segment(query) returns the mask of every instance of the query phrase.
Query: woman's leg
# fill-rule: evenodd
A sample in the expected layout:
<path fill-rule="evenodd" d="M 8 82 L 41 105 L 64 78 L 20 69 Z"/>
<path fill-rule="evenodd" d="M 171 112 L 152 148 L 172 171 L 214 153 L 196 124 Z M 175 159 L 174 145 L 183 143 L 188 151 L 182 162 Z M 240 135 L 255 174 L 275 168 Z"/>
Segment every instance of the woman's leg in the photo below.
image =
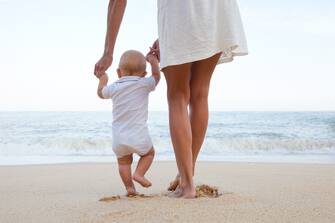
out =
<path fill-rule="evenodd" d="M 199 61 L 192 63 L 191 69 L 190 92 L 190 120 L 192 132 L 192 144 L 193 166 L 193 176 L 194 174 L 195 164 L 202 145 L 204 140 L 208 124 L 208 96 L 211 78 L 217 63 L 220 57 L 221 53 L 219 53 L 207 59 Z"/>
<path fill-rule="evenodd" d="M 193 171 L 193 176 L 196 161 L 205 137 L 206 132 L 208 124 L 208 97 L 210 82 L 213 73 L 216 65 L 220 57 L 221 53 L 219 53 L 209 58 L 199 61 L 194 62 L 191 66 L 190 93 L 190 119 L 192 134 L 192 149 Z M 178 187 L 180 178 L 178 173 L 175 180 L 170 183 L 168 190 L 173 191 Z"/>
<path fill-rule="evenodd" d="M 169 108 L 169 116 L 170 132 L 175 154 L 177 164 L 181 180 L 180 185 L 181 193 L 177 194 L 186 198 L 195 198 L 195 190 L 193 182 L 193 170 L 192 147 L 192 138 L 191 127 L 188 112 L 188 107 L 190 99 L 190 72 L 191 64 L 184 64 L 182 65 L 170 66 L 163 70 L 167 83 L 167 93 Z"/>

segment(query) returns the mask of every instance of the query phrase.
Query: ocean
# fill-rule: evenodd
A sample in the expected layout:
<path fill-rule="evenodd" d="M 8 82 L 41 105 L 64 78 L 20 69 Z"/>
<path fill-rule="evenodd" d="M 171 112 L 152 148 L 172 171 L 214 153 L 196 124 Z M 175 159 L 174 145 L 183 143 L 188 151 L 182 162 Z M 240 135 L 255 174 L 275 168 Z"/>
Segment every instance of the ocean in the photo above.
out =
<path fill-rule="evenodd" d="M 199 157 L 203 161 L 259 162 L 304 163 L 335 163 L 335 112 L 211 112 L 207 136 Z M 48 164 L 54 163 L 93 162 L 116 162 L 112 149 L 112 139 L 111 135 L 112 113 L 108 112 L 0 112 L 0 165 Z M 174 155 L 169 133 L 167 112 L 150 112 L 148 124 L 156 153 L 156 161 L 174 160 Z"/>

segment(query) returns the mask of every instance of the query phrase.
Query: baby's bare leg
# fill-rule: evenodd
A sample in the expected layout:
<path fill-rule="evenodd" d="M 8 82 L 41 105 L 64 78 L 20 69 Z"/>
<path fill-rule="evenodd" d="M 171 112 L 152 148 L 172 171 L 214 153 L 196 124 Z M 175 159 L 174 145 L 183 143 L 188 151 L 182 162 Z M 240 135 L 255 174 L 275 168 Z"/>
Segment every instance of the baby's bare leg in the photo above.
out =
<path fill-rule="evenodd" d="M 149 187 L 152 185 L 151 182 L 144 177 L 145 174 L 151 165 L 155 154 L 154 148 L 153 147 L 150 151 L 139 159 L 137 167 L 133 175 L 133 180 L 134 180 L 144 187 Z"/>
<path fill-rule="evenodd" d="M 119 173 L 124 184 L 126 188 L 127 192 L 127 196 L 132 196 L 137 194 L 134 184 L 132 180 L 131 171 L 131 166 L 133 159 L 133 158 L 132 154 L 119 158 L 118 159 Z"/>

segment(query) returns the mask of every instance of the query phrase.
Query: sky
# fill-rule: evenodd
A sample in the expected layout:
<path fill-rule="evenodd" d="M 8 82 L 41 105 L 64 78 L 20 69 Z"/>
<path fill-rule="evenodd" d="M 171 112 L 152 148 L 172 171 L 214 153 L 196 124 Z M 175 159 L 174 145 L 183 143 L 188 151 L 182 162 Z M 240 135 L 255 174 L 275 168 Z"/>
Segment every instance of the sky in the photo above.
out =
<path fill-rule="evenodd" d="M 235 58 L 234 62 L 217 66 L 212 80 L 209 99 L 210 111 L 335 111 L 335 1 L 331 0 L 298 0 L 292 1 L 238 0 L 249 47 L 249 55 Z M 108 1 L 80 0 L 0 0 L 0 111 L 88 111 L 111 110 L 111 101 L 98 99 L 96 95 L 97 80 L 93 75 L 94 64 L 102 56 L 106 26 L 106 17 Z M 128 5 L 115 50 L 113 66 L 108 70 L 111 82 L 118 78 L 115 71 L 121 52 L 130 49 L 136 49 L 145 53 L 157 36 L 157 0 L 128 0 Z M 150 97 L 149 110 L 167 111 L 166 86 L 164 78 Z"/>

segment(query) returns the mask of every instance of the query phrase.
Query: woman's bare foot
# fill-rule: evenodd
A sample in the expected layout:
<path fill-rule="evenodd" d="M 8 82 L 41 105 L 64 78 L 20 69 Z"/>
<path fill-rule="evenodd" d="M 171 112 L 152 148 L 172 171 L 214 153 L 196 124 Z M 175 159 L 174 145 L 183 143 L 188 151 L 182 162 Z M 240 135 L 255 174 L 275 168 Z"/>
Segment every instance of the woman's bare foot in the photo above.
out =
<path fill-rule="evenodd" d="M 167 196 L 171 198 L 179 198 L 183 196 L 183 190 L 179 184 L 174 191 L 170 192 Z"/>
<path fill-rule="evenodd" d="M 176 177 L 171 183 L 170 181 L 170 186 L 168 187 L 168 191 L 175 191 L 176 189 L 179 185 L 180 181 L 180 176 L 178 173 Z"/>
<path fill-rule="evenodd" d="M 153 184 L 143 176 L 137 175 L 139 174 L 134 174 L 132 178 L 133 178 L 133 180 L 140 184 L 142 186 L 146 188 L 150 187 Z"/>
<path fill-rule="evenodd" d="M 137 195 L 138 194 L 135 188 L 136 187 L 128 187 L 126 188 L 127 192 L 126 196 L 128 197 L 132 197 Z"/>
<path fill-rule="evenodd" d="M 187 199 L 191 199 L 196 198 L 196 191 L 194 186 L 187 188 L 183 188 L 183 192 L 181 197 Z"/>

